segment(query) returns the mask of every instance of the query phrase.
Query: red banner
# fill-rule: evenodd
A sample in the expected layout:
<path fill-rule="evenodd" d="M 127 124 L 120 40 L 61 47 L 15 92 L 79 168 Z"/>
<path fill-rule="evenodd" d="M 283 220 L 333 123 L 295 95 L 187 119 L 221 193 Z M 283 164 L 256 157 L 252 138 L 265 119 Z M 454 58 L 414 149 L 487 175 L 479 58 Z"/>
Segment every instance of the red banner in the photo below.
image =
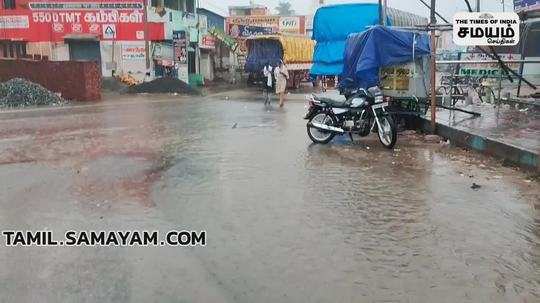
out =
<path fill-rule="evenodd" d="M 90 1 L 84 2 L 62 1 L 36 2 L 28 2 L 25 9 L 5 10 L 0 10 L 0 39 L 20 40 L 32 42 L 45 41 L 62 41 L 67 38 L 92 37 L 101 40 L 144 40 L 144 9 L 142 1 L 111 0 L 107 1 Z M 164 28 L 163 23 L 148 23 L 148 40 L 164 40 Z"/>

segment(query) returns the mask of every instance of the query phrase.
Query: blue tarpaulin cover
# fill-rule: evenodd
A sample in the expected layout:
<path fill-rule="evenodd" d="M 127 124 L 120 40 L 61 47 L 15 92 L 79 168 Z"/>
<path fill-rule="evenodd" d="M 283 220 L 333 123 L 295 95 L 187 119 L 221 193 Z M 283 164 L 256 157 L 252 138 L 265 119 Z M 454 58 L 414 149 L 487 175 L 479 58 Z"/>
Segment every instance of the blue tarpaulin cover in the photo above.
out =
<path fill-rule="evenodd" d="M 379 14 L 378 12 L 379 8 L 377 3 L 354 3 L 352 4 L 344 4 L 325 6 L 317 10 L 314 19 L 313 34 L 312 39 L 317 41 L 315 48 L 313 60 L 314 62 L 311 72 L 314 75 L 337 75 L 341 74 L 343 67 L 343 55 L 345 47 L 345 42 L 349 34 L 365 31 L 367 26 L 378 24 Z M 386 24 L 391 25 L 389 17 Z"/>
<path fill-rule="evenodd" d="M 343 71 L 341 75 L 342 79 L 346 78 L 350 78 L 354 79 L 356 87 L 363 87 L 368 88 L 379 84 L 379 68 L 412 61 L 413 61 L 413 53 L 415 58 L 430 54 L 430 43 L 428 35 L 409 31 L 400 30 L 379 26 L 375 26 L 361 33 L 349 35 L 347 39 L 344 54 L 344 60 Z"/>
<path fill-rule="evenodd" d="M 281 45 L 278 40 L 265 39 L 259 40 L 256 39 L 247 41 L 249 50 L 245 65 L 245 71 L 251 73 L 255 73 L 262 72 L 264 66 L 267 62 L 273 66 L 278 66 L 280 61 L 283 57 L 283 50 Z"/>

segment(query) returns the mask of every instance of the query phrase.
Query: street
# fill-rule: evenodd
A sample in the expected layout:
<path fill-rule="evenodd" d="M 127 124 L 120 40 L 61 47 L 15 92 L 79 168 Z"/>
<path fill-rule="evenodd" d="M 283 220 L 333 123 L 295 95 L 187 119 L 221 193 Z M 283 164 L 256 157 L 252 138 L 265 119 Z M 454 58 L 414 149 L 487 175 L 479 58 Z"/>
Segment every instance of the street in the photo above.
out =
<path fill-rule="evenodd" d="M 0 247 L 0 302 L 409 302 L 540 302 L 540 189 L 537 179 L 488 157 L 441 144 L 425 142 L 423 135 L 401 134 L 394 150 L 383 149 L 375 134 L 350 142 L 348 136 L 337 137 L 328 145 L 313 145 L 306 134 L 303 101 L 287 102 L 284 109 L 264 107 L 260 95 L 239 98 L 233 92 L 205 97 L 180 97 L 161 95 L 137 95 L 97 104 L 74 107 L 36 109 L 0 113 L 0 224 L 3 230 L 53 230 L 59 237 L 67 230 L 206 230 L 208 243 L 203 247 Z"/>

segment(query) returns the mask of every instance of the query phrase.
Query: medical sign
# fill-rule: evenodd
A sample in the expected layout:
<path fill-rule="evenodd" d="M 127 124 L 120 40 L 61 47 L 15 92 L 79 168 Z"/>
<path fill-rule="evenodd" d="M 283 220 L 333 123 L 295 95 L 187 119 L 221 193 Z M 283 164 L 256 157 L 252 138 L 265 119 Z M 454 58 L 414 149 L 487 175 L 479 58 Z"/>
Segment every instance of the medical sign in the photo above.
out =
<path fill-rule="evenodd" d="M 455 44 L 465 46 L 485 46 L 508 45 L 515 45 L 519 42 L 520 34 L 520 20 L 518 14 L 511 12 L 500 12 L 496 13 L 490 12 L 477 12 L 473 13 L 461 12 L 454 15 L 453 26 L 453 40 Z"/>
<path fill-rule="evenodd" d="M 529 11 L 540 10 L 540 0 L 514 0 L 514 8 L 516 12 L 525 12 Z"/>

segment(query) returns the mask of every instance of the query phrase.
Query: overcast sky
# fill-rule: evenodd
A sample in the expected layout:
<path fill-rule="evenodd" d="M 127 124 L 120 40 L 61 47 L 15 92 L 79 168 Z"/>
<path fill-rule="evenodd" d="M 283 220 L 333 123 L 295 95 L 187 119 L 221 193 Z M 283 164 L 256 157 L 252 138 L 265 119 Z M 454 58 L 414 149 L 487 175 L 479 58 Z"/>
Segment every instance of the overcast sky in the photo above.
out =
<path fill-rule="evenodd" d="M 421 4 L 420 0 L 387 0 L 388 5 L 395 8 L 425 16 L 429 15 L 427 8 Z M 454 13 L 458 11 L 466 11 L 466 6 L 464 0 L 437 0 L 437 11 L 449 20 L 451 20 Z M 228 5 L 248 5 L 250 0 L 200 0 L 201 6 L 217 11 L 222 14 L 226 14 Z M 313 6 L 313 2 L 319 2 L 310 0 L 289 0 L 297 14 L 309 14 Z M 482 11 L 502 11 L 502 0 L 480 0 Z M 264 4 L 272 8 L 272 13 L 276 13 L 274 9 L 280 0 L 261 0 L 254 3 Z M 326 3 L 329 4 L 341 3 L 378 2 L 375 0 L 360 1 L 334 0 L 327 0 Z M 513 11 L 513 0 L 505 0 L 506 11 Z M 473 10 L 476 0 L 470 0 Z M 430 3 L 430 0 L 423 0 L 427 3 Z"/>

